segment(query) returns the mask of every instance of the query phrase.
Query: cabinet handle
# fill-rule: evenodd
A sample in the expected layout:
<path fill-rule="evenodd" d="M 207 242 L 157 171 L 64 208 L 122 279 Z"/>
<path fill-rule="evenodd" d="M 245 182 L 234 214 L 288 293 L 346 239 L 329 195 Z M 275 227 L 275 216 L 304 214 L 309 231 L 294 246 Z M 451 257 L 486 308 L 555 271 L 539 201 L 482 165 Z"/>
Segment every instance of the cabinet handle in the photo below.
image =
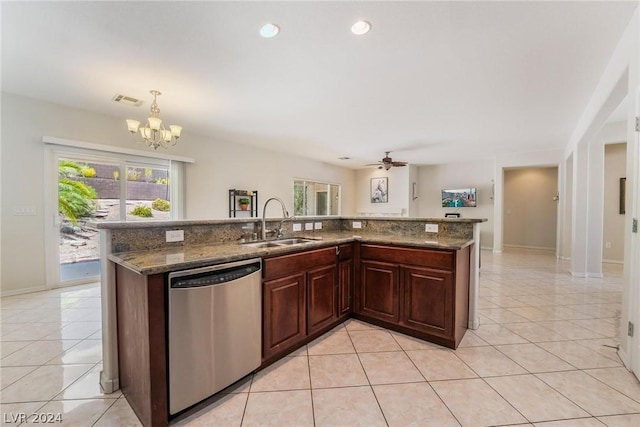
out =
<path fill-rule="evenodd" d="M 336 247 L 336 255 L 339 255 L 340 253 L 340 247 Z"/>

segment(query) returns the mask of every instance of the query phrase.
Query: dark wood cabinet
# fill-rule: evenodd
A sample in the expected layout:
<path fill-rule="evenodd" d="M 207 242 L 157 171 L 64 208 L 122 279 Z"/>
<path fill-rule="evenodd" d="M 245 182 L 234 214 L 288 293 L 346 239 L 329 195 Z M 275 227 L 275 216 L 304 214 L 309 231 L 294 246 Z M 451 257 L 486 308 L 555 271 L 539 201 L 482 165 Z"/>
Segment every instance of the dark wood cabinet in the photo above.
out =
<path fill-rule="evenodd" d="M 337 250 L 335 246 L 326 248 L 280 256 L 265 259 L 263 265 L 263 360 L 268 362 L 293 350 L 312 337 L 325 331 L 338 322 L 338 269 Z"/>
<path fill-rule="evenodd" d="M 360 314 L 393 322 L 398 322 L 399 318 L 399 267 L 393 264 L 382 262 L 363 260 L 361 264 L 360 303 Z"/>
<path fill-rule="evenodd" d="M 266 358 L 294 345 L 306 337 L 306 276 L 303 272 L 277 279 L 264 281 L 263 286 L 263 357 Z"/>
<path fill-rule="evenodd" d="M 469 247 L 458 250 L 431 250 L 377 245 L 361 244 L 358 250 L 360 255 L 359 270 L 360 281 L 357 285 L 357 295 L 354 313 L 358 318 L 409 334 L 453 348 L 457 347 L 466 330 L 468 321 Z"/>
<path fill-rule="evenodd" d="M 351 313 L 353 306 L 354 277 L 353 248 L 353 244 L 343 244 L 338 247 L 338 316 L 341 318 L 345 318 Z"/>
<path fill-rule="evenodd" d="M 400 323 L 408 327 L 445 338 L 453 336 L 453 316 L 454 312 L 453 295 L 453 272 L 414 267 L 404 267 L 402 280 L 403 288 L 403 308 Z"/>
<path fill-rule="evenodd" d="M 352 311 L 353 291 L 353 260 L 349 260 L 347 261 L 340 261 L 338 266 L 339 278 L 338 283 L 339 283 L 338 317 L 346 316 Z"/>
<path fill-rule="evenodd" d="M 308 314 L 307 333 L 311 334 L 335 322 L 338 318 L 337 311 L 337 293 L 338 289 L 336 279 L 336 265 L 334 264 L 309 271 L 307 275 L 308 281 Z"/>
<path fill-rule="evenodd" d="M 141 275 L 118 264 L 115 269 L 116 277 L 116 306 L 118 322 L 118 355 L 120 388 L 133 410 L 144 426 L 167 426 L 169 414 L 168 407 L 168 387 L 166 341 L 165 330 L 166 318 L 165 282 L 163 274 Z"/>

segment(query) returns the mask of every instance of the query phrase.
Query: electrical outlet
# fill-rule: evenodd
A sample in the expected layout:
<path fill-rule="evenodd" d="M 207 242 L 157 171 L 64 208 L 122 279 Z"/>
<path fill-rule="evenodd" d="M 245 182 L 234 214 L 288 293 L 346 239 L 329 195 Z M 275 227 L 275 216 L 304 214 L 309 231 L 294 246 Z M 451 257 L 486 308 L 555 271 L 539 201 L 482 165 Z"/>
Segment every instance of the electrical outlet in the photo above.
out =
<path fill-rule="evenodd" d="M 322 222 L 315 222 L 314 226 L 314 230 L 315 229 L 317 230 L 322 229 Z"/>
<path fill-rule="evenodd" d="M 438 231 L 438 224 L 425 224 L 425 232 L 433 233 L 437 233 Z"/>
<path fill-rule="evenodd" d="M 612 243 L 610 242 L 606 242 L 605 244 L 605 248 L 608 249 L 612 248 Z"/>
<path fill-rule="evenodd" d="M 299 231 L 303 230 L 302 229 L 302 224 L 300 223 L 294 223 L 293 226 L 293 230 L 294 232 Z"/>
<path fill-rule="evenodd" d="M 357 229 L 361 229 L 362 227 L 362 225 L 360 221 L 353 221 L 352 224 L 352 228 Z"/>
<path fill-rule="evenodd" d="M 166 231 L 166 242 L 175 242 L 184 241 L 184 230 L 170 230 Z"/>
<path fill-rule="evenodd" d="M 184 262 L 184 253 L 178 253 L 176 254 L 170 254 L 166 255 L 165 260 L 166 258 L 166 263 L 170 264 L 175 263 L 179 263 Z"/>
<path fill-rule="evenodd" d="M 305 231 L 309 231 L 313 230 L 314 224 L 312 223 L 305 223 Z"/>

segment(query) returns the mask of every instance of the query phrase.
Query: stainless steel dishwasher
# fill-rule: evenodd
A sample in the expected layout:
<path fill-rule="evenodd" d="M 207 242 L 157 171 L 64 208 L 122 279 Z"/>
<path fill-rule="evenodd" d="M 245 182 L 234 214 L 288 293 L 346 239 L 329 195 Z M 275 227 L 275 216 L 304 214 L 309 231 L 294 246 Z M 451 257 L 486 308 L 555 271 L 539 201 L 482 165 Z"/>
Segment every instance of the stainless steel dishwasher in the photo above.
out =
<path fill-rule="evenodd" d="M 249 260 L 169 273 L 168 317 L 169 377 L 169 412 L 173 415 L 219 391 L 255 370 L 261 363 L 261 259 Z"/>

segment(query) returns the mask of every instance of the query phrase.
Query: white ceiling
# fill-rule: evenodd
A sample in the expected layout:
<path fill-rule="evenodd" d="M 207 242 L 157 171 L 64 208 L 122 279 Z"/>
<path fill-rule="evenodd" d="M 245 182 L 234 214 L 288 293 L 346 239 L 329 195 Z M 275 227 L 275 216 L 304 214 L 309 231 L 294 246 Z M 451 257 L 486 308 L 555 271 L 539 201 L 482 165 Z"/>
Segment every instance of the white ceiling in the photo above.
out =
<path fill-rule="evenodd" d="M 2 90 L 123 118 L 144 118 L 148 112 L 151 88 L 164 92 L 158 101 L 163 120 L 185 126 L 182 143 L 189 144 L 189 133 L 208 135 L 220 140 L 260 146 L 356 168 L 380 159 L 388 149 L 395 160 L 431 164 L 492 157 L 496 154 L 565 147 L 638 1 L 540 2 L 354 2 L 2 2 Z M 145 100 L 141 108 L 124 106 L 111 101 L 116 92 Z M 348 29 L 357 18 L 372 22 L 371 33 L 355 37 Z M 262 39 L 257 32 L 265 22 L 277 23 L 282 31 L 274 39 Z M 339 156 L 348 156 L 354 159 L 340 162 Z"/>

